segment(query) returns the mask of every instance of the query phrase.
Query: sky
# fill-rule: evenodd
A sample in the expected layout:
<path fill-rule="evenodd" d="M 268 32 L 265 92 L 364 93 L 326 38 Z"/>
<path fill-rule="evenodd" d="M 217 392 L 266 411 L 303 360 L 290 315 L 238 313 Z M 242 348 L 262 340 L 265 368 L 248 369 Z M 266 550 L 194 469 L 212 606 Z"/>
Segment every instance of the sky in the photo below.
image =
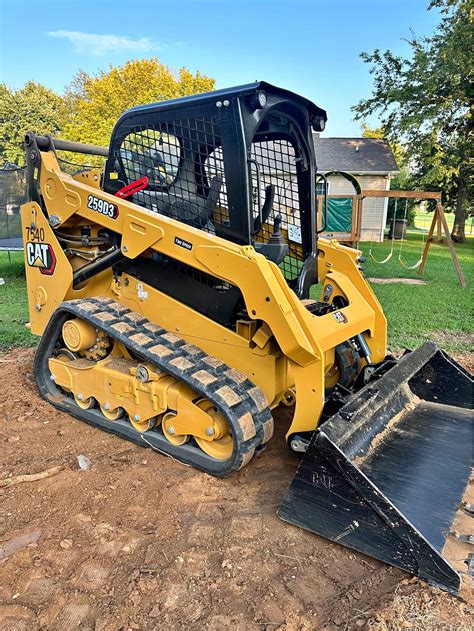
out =
<path fill-rule="evenodd" d="M 36 80 L 61 94 L 79 68 L 92 74 L 111 65 L 121 65 L 129 59 L 158 56 L 161 62 L 172 68 L 187 67 L 215 78 L 217 89 L 263 80 L 302 94 L 328 111 L 327 136 L 360 136 L 361 124 L 354 121 L 351 106 L 371 94 L 372 79 L 368 67 L 359 57 L 361 51 L 390 49 L 396 54 L 408 54 L 409 48 L 406 40 L 413 30 L 417 36 L 432 34 L 439 19 L 437 11 L 427 11 L 427 0 L 111 0 L 0 0 L 0 81 L 17 90 L 28 80 Z M 377 119 L 367 121 L 374 127 Z"/>

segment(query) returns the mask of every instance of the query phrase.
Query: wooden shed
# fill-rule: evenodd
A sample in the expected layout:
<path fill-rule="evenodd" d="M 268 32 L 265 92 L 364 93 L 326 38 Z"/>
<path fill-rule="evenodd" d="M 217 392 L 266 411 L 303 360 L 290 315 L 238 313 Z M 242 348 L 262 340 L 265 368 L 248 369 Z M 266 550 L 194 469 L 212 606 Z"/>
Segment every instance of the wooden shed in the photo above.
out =
<path fill-rule="evenodd" d="M 317 167 L 319 172 L 328 173 L 335 171 L 344 171 L 357 177 L 363 190 L 389 190 L 391 178 L 398 173 L 398 168 L 392 151 L 386 139 L 371 138 L 330 138 L 322 137 L 318 134 L 314 134 L 314 139 Z M 360 241 L 382 241 L 387 217 L 388 199 L 378 198 L 365 198 L 362 203 L 362 214 L 360 228 Z M 350 182 L 340 175 L 328 175 L 328 195 L 335 196 L 351 196 L 355 193 Z M 318 190 L 319 195 L 324 191 Z"/>

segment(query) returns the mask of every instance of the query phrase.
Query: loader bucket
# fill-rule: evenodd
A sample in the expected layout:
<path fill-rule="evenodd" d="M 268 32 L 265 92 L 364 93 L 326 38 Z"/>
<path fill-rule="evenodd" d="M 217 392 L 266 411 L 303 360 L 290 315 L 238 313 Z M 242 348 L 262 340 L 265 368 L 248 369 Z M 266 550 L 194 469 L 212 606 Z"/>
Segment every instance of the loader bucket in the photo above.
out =
<path fill-rule="evenodd" d="M 416 351 L 406 355 L 380 379 L 364 387 L 315 432 L 278 512 L 283 520 L 400 568 L 452 593 L 458 593 L 461 577 L 443 556 L 443 547 L 470 477 L 473 452 L 472 379 L 467 372 L 432 343 L 426 343 Z"/>

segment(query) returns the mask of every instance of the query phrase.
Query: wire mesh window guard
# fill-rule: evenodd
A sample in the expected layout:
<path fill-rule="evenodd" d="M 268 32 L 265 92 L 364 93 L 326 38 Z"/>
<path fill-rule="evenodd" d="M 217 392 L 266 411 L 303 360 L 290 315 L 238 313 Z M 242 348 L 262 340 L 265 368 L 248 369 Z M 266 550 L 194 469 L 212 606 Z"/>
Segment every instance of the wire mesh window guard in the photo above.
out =
<path fill-rule="evenodd" d="M 120 177 L 126 185 L 147 175 L 149 182 L 149 186 L 134 195 L 134 202 L 151 210 L 178 220 L 209 232 L 215 232 L 215 222 L 224 223 L 226 215 L 227 199 L 225 184 L 223 160 L 217 124 L 212 118 L 188 118 L 169 122 L 164 122 L 145 127 L 137 128 L 124 139 L 118 154 L 115 167 Z"/>
<path fill-rule="evenodd" d="M 224 163 L 217 122 L 211 118 L 184 118 L 178 120 L 158 123 L 136 129 L 125 137 L 120 147 L 115 166 L 119 177 L 126 185 L 147 175 L 149 183 L 147 187 L 134 195 L 132 201 L 153 211 L 173 218 L 208 232 L 215 233 L 215 224 L 228 224 L 228 204 L 225 182 Z M 232 289 L 232 285 L 200 272 L 178 260 L 156 254 L 156 262 L 172 271 L 224 293 Z"/>
<path fill-rule="evenodd" d="M 272 209 L 267 217 L 263 217 L 263 226 L 256 238 L 258 241 L 267 242 L 272 234 L 275 217 L 280 216 L 282 220 L 282 231 L 287 238 L 290 249 L 289 254 L 280 265 L 286 279 L 291 280 L 298 276 L 303 262 L 303 250 L 298 246 L 302 241 L 301 233 L 300 204 L 298 185 L 296 177 L 296 157 L 295 150 L 291 143 L 285 139 L 256 142 L 252 143 L 251 154 L 251 170 L 253 213 L 254 220 L 258 218 L 265 195 L 267 187 L 274 186 L 274 199 Z M 253 169 L 254 161 L 258 166 Z"/>
<path fill-rule="evenodd" d="M 156 212 L 209 232 L 216 233 L 216 224 L 229 225 L 229 211 L 223 155 L 218 124 L 214 117 L 204 118 L 185 118 L 137 127 L 126 136 L 116 154 L 115 170 L 118 178 L 127 185 L 147 175 L 149 183 L 148 187 L 134 194 L 134 202 Z M 254 221 L 260 217 L 268 186 L 272 185 L 274 196 L 273 207 L 263 220 L 263 224 L 256 237 L 258 241 L 267 242 L 272 234 L 275 218 L 281 215 L 283 235 L 288 239 L 290 249 L 289 254 L 280 266 L 286 278 L 292 280 L 298 276 L 303 263 L 299 194 L 296 176 L 296 156 L 294 146 L 285 138 L 252 143 L 251 152 L 250 178 L 252 190 L 251 210 Z"/>
<path fill-rule="evenodd" d="M 217 147 L 209 156 L 205 163 L 205 175 L 208 183 L 210 183 L 217 178 L 221 183 L 220 190 L 215 212 L 215 218 L 216 222 L 226 226 L 229 222 L 228 201 L 224 165 L 222 147 Z"/>

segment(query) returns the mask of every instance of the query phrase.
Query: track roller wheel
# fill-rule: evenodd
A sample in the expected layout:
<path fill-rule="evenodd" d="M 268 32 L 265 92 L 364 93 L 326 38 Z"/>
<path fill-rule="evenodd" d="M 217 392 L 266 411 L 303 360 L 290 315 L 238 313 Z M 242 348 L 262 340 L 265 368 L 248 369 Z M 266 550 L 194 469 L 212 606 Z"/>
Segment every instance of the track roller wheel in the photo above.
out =
<path fill-rule="evenodd" d="M 214 405 L 208 399 L 203 399 L 195 404 L 209 415 L 211 422 L 209 428 L 209 439 L 194 437 L 197 444 L 206 454 L 217 460 L 227 460 L 232 455 L 234 446 L 233 439 L 227 423 Z"/>
<path fill-rule="evenodd" d="M 90 409 L 94 406 L 95 402 L 94 398 L 92 397 L 85 398 L 80 394 L 74 394 L 74 399 L 76 403 L 81 409 L 86 410 Z"/>
<path fill-rule="evenodd" d="M 111 421 L 115 421 L 119 419 L 123 415 L 124 411 L 121 407 L 115 408 L 117 409 L 111 410 L 106 404 L 104 405 L 100 405 L 100 408 L 101 412 L 104 416 L 106 418 Z"/>
<path fill-rule="evenodd" d="M 163 433 L 167 440 L 171 443 L 176 446 L 180 446 L 186 443 L 189 439 L 189 435 L 186 434 L 182 435 L 176 435 L 174 427 L 174 420 L 177 414 L 173 412 L 169 412 L 164 414 L 162 421 L 162 427 Z"/>
<path fill-rule="evenodd" d="M 145 421 L 141 421 L 138 415 L 133 416 L 128 414 L 128 418 L 132 426 L 138 431 L 143 433 L 151 429 L 155 426 L 156 422 L 156 418 L 153 417 Z"/>

